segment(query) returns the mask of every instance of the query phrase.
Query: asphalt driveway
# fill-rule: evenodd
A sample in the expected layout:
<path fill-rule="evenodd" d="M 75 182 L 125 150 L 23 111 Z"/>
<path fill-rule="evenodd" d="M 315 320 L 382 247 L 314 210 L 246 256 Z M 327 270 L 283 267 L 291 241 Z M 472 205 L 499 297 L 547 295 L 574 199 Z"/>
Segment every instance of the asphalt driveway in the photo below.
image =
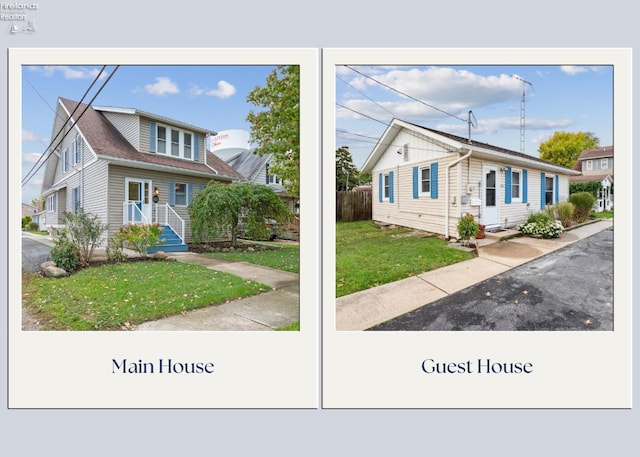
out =
<path fill-rule="evenodd" d="M 46 261 L 51 260 L 50 255 L 51 247 L 43 243 L 30 238 L 30 237 L 23 235 L 22 238 L 22 270 L 28 272 L 36 272 L 40 270 L 40 265 Z M 39 235 L 31 235 L 35 237 Z"/>
<path fill-rule="evenodd" d="M 613 229 L 608 229 L 574 243 L 566 247 L 486 280 L 374 327 L 369 330 L 443 331 L 448 330 L 468 331 L 561 330 L 613 330 Z"/>

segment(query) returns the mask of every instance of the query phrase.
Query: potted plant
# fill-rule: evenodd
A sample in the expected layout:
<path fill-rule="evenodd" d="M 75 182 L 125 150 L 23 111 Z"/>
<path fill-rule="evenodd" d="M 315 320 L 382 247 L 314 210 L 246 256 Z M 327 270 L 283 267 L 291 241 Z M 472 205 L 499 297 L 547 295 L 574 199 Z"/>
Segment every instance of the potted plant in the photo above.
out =
<path fill-rule="evenodd" d="M 475 236 L 477 240 L 478 239 L 484 239 L 485 237 L 485 230 L 486 226 L 483 224 L 478 224 L 478 230 Z"/>
<path fill-rule="evenodd" d="M 473 214 L 468 214 L 460 218 L 457 227 L 458 234 L 460 239 L 464 240 L 464 244 L 468 246 L 468 241 L 473 237 L 475 237 L 479 230 L 479 224 L 475 220 Z"/>

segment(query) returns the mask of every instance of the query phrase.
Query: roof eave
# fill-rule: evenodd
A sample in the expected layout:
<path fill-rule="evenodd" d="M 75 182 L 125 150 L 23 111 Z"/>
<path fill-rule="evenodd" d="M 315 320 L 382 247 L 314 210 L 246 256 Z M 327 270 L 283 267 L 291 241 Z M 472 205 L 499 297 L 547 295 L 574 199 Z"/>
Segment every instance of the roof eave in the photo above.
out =
<path fill-rule="evenodd" d="M 110 156 L 98 155 L 98 158 L 102 159 L 111 164 L 126 166 L 132 168 L 144 169 L 171 173 L 219 180 L 232 182 L 235 178 L 229 176 L 207 172 L 192 170 L 165 165 L 138 161 L 126 159 L 116 158 Z"/>

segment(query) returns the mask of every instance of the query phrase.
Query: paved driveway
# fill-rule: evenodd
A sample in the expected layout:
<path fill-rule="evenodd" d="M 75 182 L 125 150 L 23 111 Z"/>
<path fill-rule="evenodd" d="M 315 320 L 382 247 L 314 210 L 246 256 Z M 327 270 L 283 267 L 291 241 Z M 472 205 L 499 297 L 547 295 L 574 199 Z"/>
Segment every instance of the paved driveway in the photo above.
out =
<path fill-rule="evenodd" d="M 38 272 L 41 264 L 50 259 L 50 255 L 51 247 L 40 242 L 34 240 L 23 234 L 22 239 L 22 270 L 28 272 Z"/>
<path fill-rule="evenodd" d="M 494 330 L 613 330 L 613 231 L 609 229 L 487 280 L 379 325 L 370 330 L 469 330 L 473 331 Z"/>

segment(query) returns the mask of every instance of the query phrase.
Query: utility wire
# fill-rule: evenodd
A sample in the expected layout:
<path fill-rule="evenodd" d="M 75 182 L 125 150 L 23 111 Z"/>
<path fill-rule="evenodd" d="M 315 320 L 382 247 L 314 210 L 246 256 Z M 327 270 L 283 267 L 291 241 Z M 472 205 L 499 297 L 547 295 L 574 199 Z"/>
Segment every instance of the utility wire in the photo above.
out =
<path fill-rule="evenodd" d="M 345 65 L 345 67 L 385 87 L 393 91 L 411 99 L 442 113 L 467 123 L 467 119 L 464 119 L 452 114 L 445 111 L 427 103 L 412 96 L 398 90 L 378 80 L 359 71 L 348 65 Z"/>
<path fill-rule="evenodd" d="M 49 154 L 46 153 L 56 140 L 60 134 L 64 131 L 67 120 L 58 116 L 57 111 L 52 108 L 29 81 L 25 74 L 23 75 L 37 94 L 39 95 L 48 107 L 54 111 L 58 117 L 65 121 L 58 132 L 51 141 L 49 145 L 25 177 L 22 185 L 24 186 L 42 166 L 62 141 L 70 129 L 65 134 L 58 143 L 55 148 L 49 152 Z M 78 103 L 69 117 L 72 118 L 75 113 L 91 89 L 100 78 L 106 67 L 105 64 L 84 93 L 79 103 Z M 107 80 L 111 78 L 111 75 Z"/>
<path fill-rule="evenodd" d="M 349 83 L 338 76 L 336 76 L 339 80 L 346 84 L 354 90 L 369 100 L 374 103 L 388 113 L 393 117 L 397 117 L 396 115 L 382 105 L 371 98 L 363 92 L 358 89 Z"/>
<path fill-rule="evenodd" d="M 46 149 L 42 157 L 47 156 L 43 161 L 38 161 L 23 180 L 22 182 L 22 186 L 26 185 L 46 162 L 60 144 L 82 117 L 113 76 L 119 68 L 119 64 L 108 77 L 92 98 L 86 105 L 84 109 L 64 134 L 53 148 L 50 147 L 55 141 L 55 140 L 65 128 L 64 124 L 58 133 L 48 148 L 50 153 L 46 154 Z M 69 117 L 71 119 L 81 104 L 79 102 Z M 98 79 L 100 75 L 98 75 L 85 94 L 90 90 Z M 104 66 L 100 73 L 101 74 L 106 66 Z"/>
<path fill-rule="evenodd" d="M 389 123 L 381 121 L 370 116 L 347 107 L 338 103 L 336 103 L 337 106 L 345 109 L 350 111 L 367 118 L 374 121 L 378 122 L 385 125 L 389 125 L 387 124 Z"/>

